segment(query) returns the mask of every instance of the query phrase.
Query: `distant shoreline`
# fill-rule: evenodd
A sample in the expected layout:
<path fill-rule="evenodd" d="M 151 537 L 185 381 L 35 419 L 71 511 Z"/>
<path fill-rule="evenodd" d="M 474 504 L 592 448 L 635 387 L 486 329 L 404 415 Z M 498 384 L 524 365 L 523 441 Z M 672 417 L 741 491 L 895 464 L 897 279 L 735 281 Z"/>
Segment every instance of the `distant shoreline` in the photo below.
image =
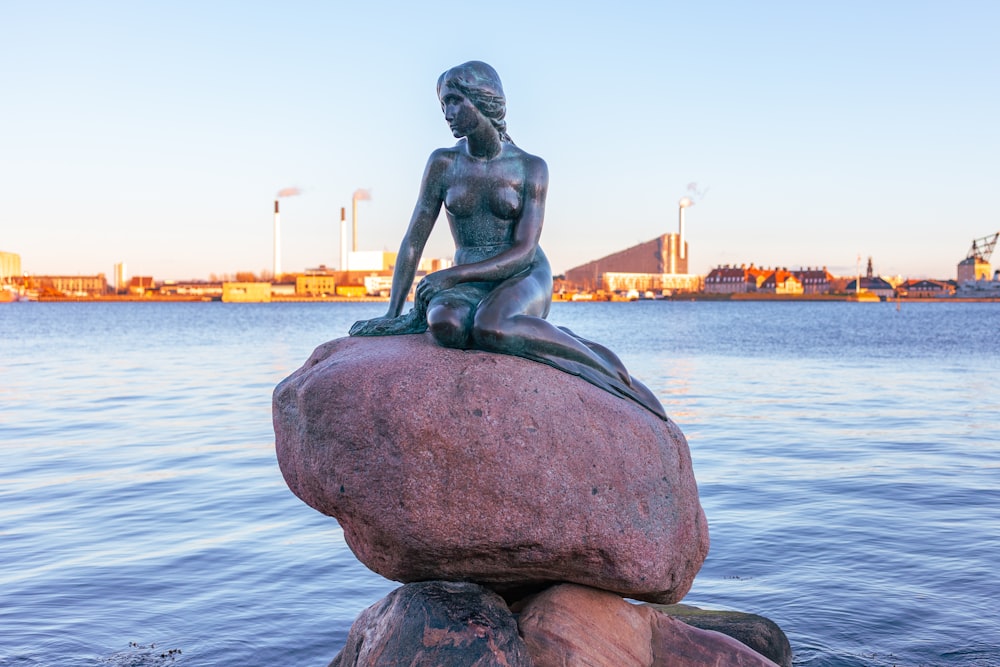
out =
<path fill-rule="evenodd" d="M 745 293 L 725 294 L 688 293 L 653 299 L 640 299 L 631 301 L 702 301 L 725 302 L 766 301 L 773 302 L 851 302 L 854 295 L 778 295 Z M 37 302 L 108 303 L 168 303 L 172 302 L 193 303 L 221 302 L 221 298 L 183 295 L 157 296 L 140 296 L 110 295 L 95 297 L 50 296 L 39 296 Z M 388 302 L 388 297 L 371 296 L 365 297 L 296 297 L 283 296 L 270 298 L 269 303 L 363 303 Z M 1000 303 L 1000 297 L 950 297 L 908 297 L 892 298 L 874 303 Z M 575 300 L 563 298 L 553 298 L 554 303 L 603 303 L 616 302 L 627 303 L 631 300 L 617 298 L 611 299 L 595 296 L 594 298 Z M 249 303 L 268 303 L 264 302 L 244 302 Z"/>

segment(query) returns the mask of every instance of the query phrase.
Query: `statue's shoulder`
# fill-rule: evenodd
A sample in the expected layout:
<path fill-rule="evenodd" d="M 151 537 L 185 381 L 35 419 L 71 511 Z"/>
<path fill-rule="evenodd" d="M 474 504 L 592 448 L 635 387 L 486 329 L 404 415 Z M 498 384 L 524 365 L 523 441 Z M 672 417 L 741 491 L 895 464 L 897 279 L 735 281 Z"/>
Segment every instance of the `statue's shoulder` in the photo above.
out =
<path fill-rule="evenodd" d="M 513 159 L 518 159 L 527 163 L 545 165 L 545 161 L 540 157 L 530 153 L 518 146 L 512 143 L 506 143 L 504 146 L 504 153 Z"/>
<path fill-rule="evenodd" d="M 459 152 L 457 147 L 442 147 L 433 151 L 428 158 L 425 170 L 425 178 L 429 182 L 436 182 L 446 177 L 457 158 Z"/>
<path fill-rule="evenodd" d="M 434 150 L 430 155 L 428 159 L 428 163 L 449 163 L 454 161 L 460 153 L 460 144 L 455 144 L 457 145 L 442 147 Z"/>
<path fill-rule="evenodd" d="M 515 159 L 523 166 L 524 171 L 529 178 L 537 181 L 546 182 L 548 178 L 548 168 L 546 163 L 543 158 L 530 153 L 513 144 L 509 144 L 505 148 L 509 153 L 510 158 Z"/>

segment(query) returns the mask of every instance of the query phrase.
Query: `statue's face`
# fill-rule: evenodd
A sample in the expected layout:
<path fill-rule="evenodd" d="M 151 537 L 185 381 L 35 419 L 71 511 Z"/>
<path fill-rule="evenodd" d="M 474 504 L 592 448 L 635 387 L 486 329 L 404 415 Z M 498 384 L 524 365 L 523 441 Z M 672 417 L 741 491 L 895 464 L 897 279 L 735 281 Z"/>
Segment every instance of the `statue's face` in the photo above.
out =
<path fill-rule="evenodd" d="M 457 138 L 468 136 L 486 120 L 471 101 L 461 91 L 448 85 L 443 85 L 440 91 L 440 100 L 445 118 L 453 134 Z"/>

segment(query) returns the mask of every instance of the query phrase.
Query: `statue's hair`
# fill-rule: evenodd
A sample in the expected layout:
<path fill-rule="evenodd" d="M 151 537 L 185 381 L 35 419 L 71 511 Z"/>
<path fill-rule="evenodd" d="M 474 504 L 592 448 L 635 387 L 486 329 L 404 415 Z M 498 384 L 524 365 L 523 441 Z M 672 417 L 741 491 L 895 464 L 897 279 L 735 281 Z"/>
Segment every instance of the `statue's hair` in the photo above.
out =
<path fill-rule="evenodd" d="M 437 89 L 439 94 L 442 87 L 447 84 L 461 91 L 486 118 L 488 118 L 497 130 L 502 141 L 513 144 L 506 130 L 506 100 L 498 73 L 489 64 L 479 61 L 470 61 L 447 70 L 438 78 Z"/>

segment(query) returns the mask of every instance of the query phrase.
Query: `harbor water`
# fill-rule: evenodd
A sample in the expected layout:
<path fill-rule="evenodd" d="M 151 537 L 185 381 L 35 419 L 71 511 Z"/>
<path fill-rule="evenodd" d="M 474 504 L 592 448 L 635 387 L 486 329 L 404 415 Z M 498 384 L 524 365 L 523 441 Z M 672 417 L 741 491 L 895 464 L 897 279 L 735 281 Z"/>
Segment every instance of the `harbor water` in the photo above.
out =
<path fill-rule="evenodd" d="M 289 492 L 276 465 L 271 417 L 271 390 L 321 343 L 344 335 L 353 321 L 382 313 L 385 304 L 16 303 L 0 305 L 0 665 L 149 667 L 154 665 L 325 666 L 340 649 L 357 614 L 399 585 L 368 571 L 350 552 L 335 521 L 309 508 Z M 687 437 L 713 544 L 686 602 L 700 607 L 746 611 L 770 617 L 789 635 L 797 665 L 814 667 L 891 666 L 1000 667 L 1000 303 L 719 302 L 644 301 L 629 303 L 555 303 L 549 320 L 611 347 L 659 397 Z"/>

